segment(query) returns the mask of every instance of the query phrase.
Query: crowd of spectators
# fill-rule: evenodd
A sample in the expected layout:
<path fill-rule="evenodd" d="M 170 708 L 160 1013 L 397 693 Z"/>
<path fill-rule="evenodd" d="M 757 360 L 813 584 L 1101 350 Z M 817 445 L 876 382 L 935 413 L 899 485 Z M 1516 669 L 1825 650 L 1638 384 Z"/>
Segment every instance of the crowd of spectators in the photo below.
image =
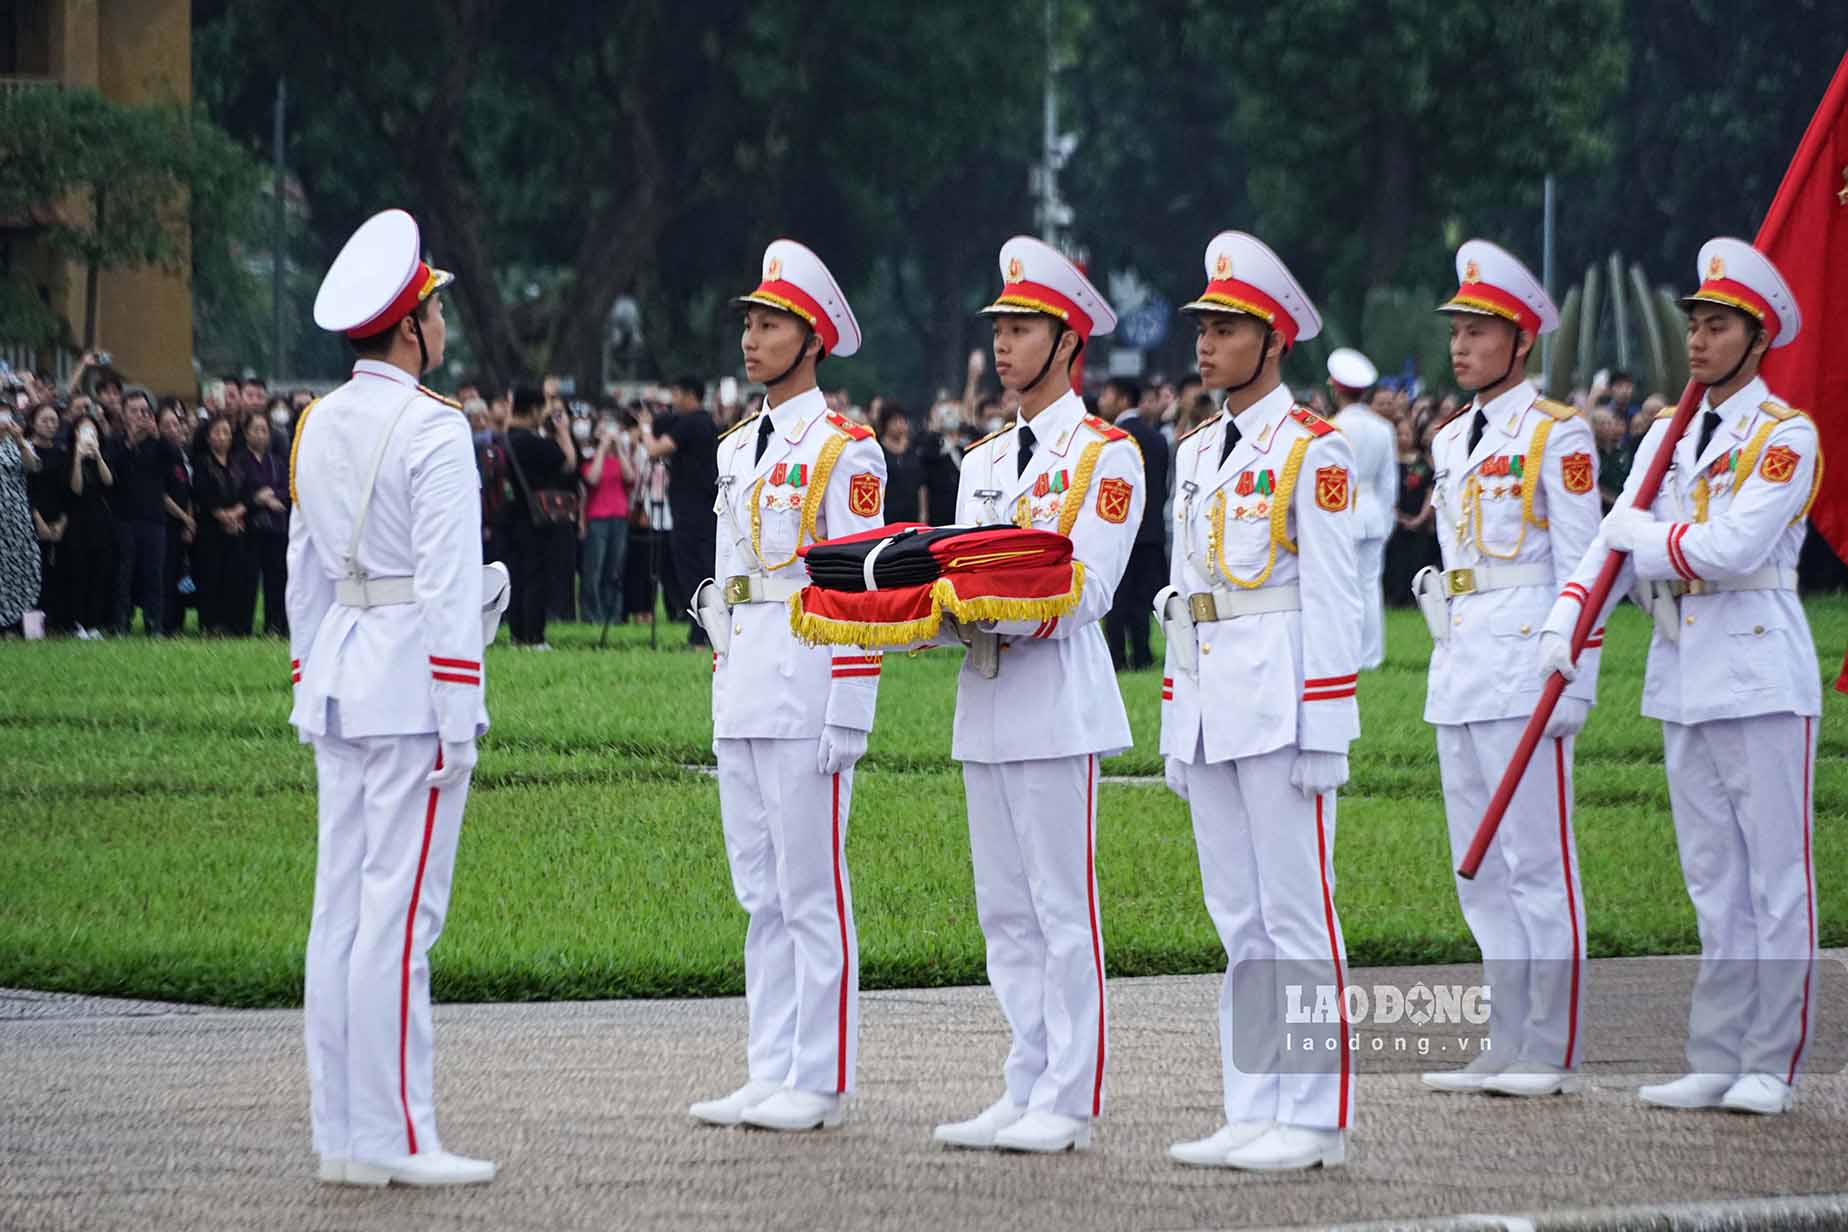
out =
<path fill-rule="evenodd" d="M 127 383 L 94 351 L 84 355 L 62 386 L 23 370 L 0 373 L 0 632 L 65 634 L 87 640 L 129 633 L 139 612 L 141 631 L 157 636 L 182 632 L 190 608 L 202 633 L 246 637 L 256 631 L 286 633 L 284 594 L 289 503 L 287 452 L 294 419 L 312 396 L 307 390 L 273 397 L 262 379 L 225 378 L 207 383 L 197 406 Z"/>

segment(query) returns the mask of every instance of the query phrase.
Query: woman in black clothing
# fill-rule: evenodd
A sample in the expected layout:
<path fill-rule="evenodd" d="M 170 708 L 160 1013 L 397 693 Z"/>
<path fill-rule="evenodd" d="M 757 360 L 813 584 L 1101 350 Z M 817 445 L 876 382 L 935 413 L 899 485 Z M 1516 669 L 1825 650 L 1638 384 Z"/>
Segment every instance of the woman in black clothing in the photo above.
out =
<path fill-rule="evenodd" d="M 559 571 L 573 568 L 575 555 L 576 515 L 567 508 L 577 495 L 576 456 L 566 415 L 560 411 L 545 422 L 545 396 L 539 388 L 522 387 L 515 389 L 507 443 L 516 492 L 507 510 L 509 542 L 506 558 L 513 586 L 507 619 L 514 644 L 550 649 L 545 640 L 547 600 Z"/>
<path fill-rule="evenodd" d="M 70 452 L 57 444 L 60 421 L 56 408 L 45 403 L 32 412 L 29 424 L 31 442 L 40 460 L 40 467 L 27 476 L 28 497 L 41 558 L 41 589 L 38 607 L 45 612 L 48 631 L 69 631 L 74 625 L 71 603 L 72 548 L 66 545 L 71 521 Z"/>
<path fill-rule="evenodd" d="M 261 577 L 265 635 L 288 636 L 285 596 L 289 501 L 287 460 L 271 450 L 271 424 L 264 415 L 252 413 L 244 420 L 242 442 L 232 466 L 240 487 L 240 499 L 247 509 L 249 565 Z M 234 620 L 240 632 L 249 632 L 256 587 L 251 586 L 248 603 L 241 594 Z"/>
<path fill-rule="evenodd" d="M 175 457 L 175 471 L 170 488 L 172 499 L 185 516 L 176 518 L 170 515 L 166 527 L 166 547 L 163 575 L 165 588 L 163 627 L 170 635 L 182 632 L 186 607 L 191 603 L 192 586 L 190 557 L 197 530 L 193 509 L 193 460 L 187 433 L 187 415 L 183 406 L 176 400 L 164 400 L 158 422 L 160 435 L 169 445 Z"/>
<path fill-rule="evenodd" d="M 1399 478 L 1395 528 L 1386 546 L 1383 574 L 1385 602 L 1397 606 L 1412 604 L 1412 579 L 1421 568 L 1439 563 L 1439 548 L 1436 533 L 1431 462 L 1425 448 L 1419 444 L 1414 421 L 1408 416 L 1397 423 Z"/>
<path fill-rule="evenodd" d="M 76 418 L 72 427 L 72 443 L 68 466 L 68 521 L 62 542 L 70 558 L 67 563 L 70 628 L 81 638 L 99 638 L 112 617 L 115 527 L 108 497 L 115 478 L 103 456 L 97 411 Z"/>
<path fill-rule="evenodd" d="M 246 558 L 246 510 L 230 460 L 234 430 L 230 419 L 218 416 L 209 425 L 206 432 L 207 449 L 194 457 L 194 506 L 197 531 L 193 549 L 193 571 L 202 630 L 209 634 L 230 634 L 233 630 L 238 599 L 246 593 L 246 580 L 251 573 Z M 246 598 L 244 632 L 248 634 L 248 602 Z"/>

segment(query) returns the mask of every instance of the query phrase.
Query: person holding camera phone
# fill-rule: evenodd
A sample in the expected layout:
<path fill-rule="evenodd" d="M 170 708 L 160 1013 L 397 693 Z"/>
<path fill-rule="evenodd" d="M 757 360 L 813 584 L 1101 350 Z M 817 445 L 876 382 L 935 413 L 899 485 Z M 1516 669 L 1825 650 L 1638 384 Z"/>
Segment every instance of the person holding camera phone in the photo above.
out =
<path fill-rule="evenodd" d="M 630 505 L 629 488 L 635 482 L 636 472 L 629 444 L 629 433 L 620 426 L 614 407 L 604 410 L 596 425 L 594 454 L 580 467 L 586 495 L 580 533 L 583 543 L 581 585 L 581 615 L 586 622 L 601 624 L 607 620 L 620 623 L 623 618 L 623 585 L 628 539 Z"/>
<path fill-rule="evenodd" d="M 580 502 L 575 469 L 577 459 L 568 410 L 540 388 L 519 387 L 514 390 L 510 426 L 507 435 L 508 462 L 514 477 L 514 497 L 507 510 L 508 545 L 505 557 L 514 583 L 508 621 L 514 644 L 550 651 L 545 638 L 549 597 L 557 587 L 560 575 L 568 576 L 575 566 L 576 531 Z"/>
<path fill-rule="evenodd" d="M 87 398 L 81 400 L 85 409 L 73 421 L 69 481 L 71 522 L 64 537 L 72 552 L 71 618 L 73 631 L 80 640 L 101 640 L 110 617 L 113 587 L 113 561 L 115 540 L 110 494 L 116 478 L 102 452 L 101 409 Z"/>

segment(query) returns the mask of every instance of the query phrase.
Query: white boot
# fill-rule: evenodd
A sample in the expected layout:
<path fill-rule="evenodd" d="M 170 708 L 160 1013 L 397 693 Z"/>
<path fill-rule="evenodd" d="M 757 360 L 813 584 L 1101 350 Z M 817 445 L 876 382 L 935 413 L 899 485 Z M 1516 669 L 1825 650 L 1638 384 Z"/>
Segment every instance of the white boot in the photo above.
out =
<path fill-rule="evenodd" d="M 492 1161 L 472 1159 L 444 1151 L 434 1151 L 382 1160 L 349 1159 L 346 1168 L 346 1183 L 367 1186 L 382 1186 L 390 1183 L 429 1187 L 487 1183 L 495 1178 L 496 1166 Z"/>
<path fill-rule="evenodd" d="M 347 1184 L 347 1172 L 348 1158 L 344 1155 L 323 1154 L 319 1158 L 318 1181 L 323 1184 Z"/>
<path fill-rule="evenodd" d="M 791 1132 L 839 1128 L 844 1119 L 845 1110 L 840 1095 L 821 1094 L 790 1088 L 784 1088 L 743 1112 L 740 1124 L 766 1129 Z"/>
<path fill-rule="evenodd" d="M 1044 1111 L 1029 1111 L 1026 1115 L 1000 1131 L 994 1136 L 994 1146 L 998 1149 L 1046 1154 L 1067 1151 L 1087 1151 L 1090 1147 L 1090 1127 L 1088 1121 Z"/>
<path fill-rule="evenodd" d="M 1538 1062 L 1517 1062 L 1500 1073 L 1489 1076 L 1482 1085 L 1484 1092 L 1521 1097 L 1535 1097 L 1559 1094 L 1574 1094 L 1582 1088 L 1583 1080 L 1572 1072 Z"/>
<path fill-rule="evenodd" d="M 1769 1074 L 1754 1073 L 1741 1076 L 1726 1092 L 1720 1103 L 1728 1110 L 1765 1115 L 1778 1115 L 1788 1110 L 1794 1098 L 1794 1090 L 1790 1085 Z"/>
<path fill-rule="evenodd" d="M 939 1124 L 933 1131 L 933 1140 L 948 1146 L 972 1149 L 993 1149 L 996 1135 L 1025 1116 L 1027 1111 L 1024 1106 L 1015 1104 L 1005 1095 L 975 1118 L 959 1122 Z"/>
<path fill-rule="evenodd" d="M 1655 1106 L 1683 1109 L 1717 1108 L 1737 1080 L 1733 1075 L 1705 1073 L 1690 1073 L 1670 1082 L 1644 1086 L 1638 1090 L 1638 1097 L 1644 1102 Z"/>
<path fill-rule="evenodd" d="M 1487 1080 L 1502 1071 L 1503 1065 L 1498 1054 L 1482 1050 L 1462 1070 L 1427 1072 L 1422 1075 L 1422 1082 L 1426 1087 L 1443 1092 L 1474 1092 L 1482 1090 Z"/>
<path fill-rule="evenodd" d="M 1245 1146 L 1231 1151 L 1226 1157 L 1225 1166 L 1247 1170 L 1268 1171 L 1306 1169 L 1318 1166 L 1329 1167 L 1341 1165 L 1345 1160 L 1345 1132 L 1332 1130 L 1318 1130 L 1278 1125 Z"/>
<path fill-rule="evenodd" d="M 1274 1122 L 1262 1120 L 1243 1120 L 1226 1124 L 1208 1138 L 1177 1143 L 1170 1146 L 1168 1154 L 1175 1162 L 1198 1167 L 1225 1167 L 1228 1154 L 1249 1144 L 1274 1127 Z"/>
<path fill-rule="evenodd" d="M 692 1104 L 687 1111 L 696 1119 L 713 1125 L 734 1126 L 740 1123 L 743 1113 L 786 1088 L 779 1082 L 752 1080 L 726 1097 Z"/>

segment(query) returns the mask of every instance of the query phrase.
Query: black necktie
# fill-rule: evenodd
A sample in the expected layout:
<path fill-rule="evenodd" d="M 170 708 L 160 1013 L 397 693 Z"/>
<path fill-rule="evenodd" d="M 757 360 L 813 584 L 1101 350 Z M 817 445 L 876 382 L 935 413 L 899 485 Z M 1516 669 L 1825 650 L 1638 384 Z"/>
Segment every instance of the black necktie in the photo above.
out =
<path fill-rule="evenodd" d="M 1468 440 L 1467 453 L 1473 453 L 1480 441 L 1486 427 L 1486 413 L 1479 407 L 1473 415 Z"/>
<path fill-rule="evenodd" d="M 1219 465 L 1223 466 L 1237 443 L 1241 438 L 1241 434 L 1236 424 L 1232 419 L 1228 417 Z"/>
<path fill-rule="evenodd" d="M 1023 475 L 1034 448 L 1035 438 L 1030 426 L 1022 424 L 1018 431 L 1019 449 L 1017 460 L 1017 476 Z"/>
<path fill-rule="evenodd" d="M 767 412 L 762 415 L 762 420 L 757 439 L 754 460 L 754 464 L 761 459 L 768 446 L 773 434 L 773 424 L 771 416 Z"/>
<path fill-rule="evenodd" d="M 1704 453 L 1720 423 L 1721 419 L 1717 412 L 1709 410 L 1703 417 L 1701 428 L 1698 438 L 1696 454 L 1697 458 Z"/>

